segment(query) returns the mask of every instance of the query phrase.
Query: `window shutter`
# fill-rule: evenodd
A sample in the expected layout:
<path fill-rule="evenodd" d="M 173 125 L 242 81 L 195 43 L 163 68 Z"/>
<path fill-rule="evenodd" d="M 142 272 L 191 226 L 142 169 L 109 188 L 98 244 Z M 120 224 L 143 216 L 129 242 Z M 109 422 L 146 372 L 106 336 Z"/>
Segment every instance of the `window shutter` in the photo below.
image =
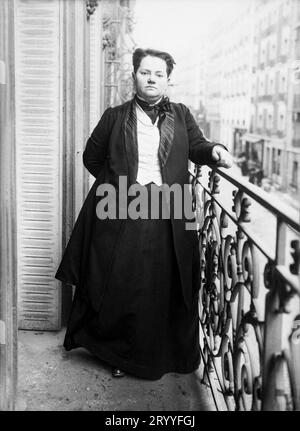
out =
<path fill-rule="evenodd" d="M 60 9 L 61 5 L 59 0 L 15 0 L 16 82 L 16 133 L 17 155 L 18 250 L 18 309 L 19 329 L 56 330 L 60 328 L 61 312 L 61 304 L 60 283 L 54 277 L 61 255 L 61 181 L 61 122 L 62 114 L 61 79 L 61 48 L 60 38 L 61 18 Z"/>

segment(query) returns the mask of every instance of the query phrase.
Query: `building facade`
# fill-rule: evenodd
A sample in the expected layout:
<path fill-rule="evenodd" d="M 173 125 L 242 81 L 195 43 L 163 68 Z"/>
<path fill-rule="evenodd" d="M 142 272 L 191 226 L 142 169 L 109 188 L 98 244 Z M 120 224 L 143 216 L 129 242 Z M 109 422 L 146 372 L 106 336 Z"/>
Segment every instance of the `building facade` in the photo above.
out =
<path fill-rule="evenodd" d="M 204 34 L 197 42 L 197 50 L 193 47 L 188 50 L 185 55 L 180 58 L 171 76 L 171 83 L 169 93 L 173 101 L 186 104 L 193 114 L 199 126 L 206 135 L 209 134 L 206 118 L 206 94 L 205 90 L 206 78 L 206 69 L 207 63 L 206 59 L 207 51 L 207 41 Z"/>
<path fill-rule="evenodd" d="M 299 144 L 297 140 L 298 121 L 297 108 L 295 93 L 300 81 L 296 80 L 295 65 L 297 53 L 297 28 L 299 3 L 295 0 L 270 0 L 265 2 L 257 1 L 255 5 L 254 45 L 253 58 L 252 91 L 252 111 L 250 133 L 244 136 L 243 140 L 246 146 L 253 147 L 252 156 L 259 152 L 259 161 L 262 165 L 264 175 L 270 186 L 283 191 L 293 193 L 299 191 L 299 183 L 297 177 L 299 166 Z"/>
<path fill-rule="evenodd" d="M 182 102 L 194 110 L 198 110 L 200 105 L 205 105 L 205 91 L 206 59 L 206 38 L 203 36 L 197 43 L 197 49 L 191 48 L 187 49 L 186 54 L 180 58 L 176 67 L 172 73 L 172 78 L 174 81 L 174 95 L 172 99 L 177 102 Z"/>
<path fill-rule="evenodd" d="M 221 136 L 221 105 L 222 79 L 224 54 L 223 35 L 222 31 L 217 31 L 212 33 L 208 39 L 206 74 L 205 97 L 206 103 L 205 107 L 206 111 L 206 119 L 209 125 L 209 138 L 214 141 L 220 142 Z M 212 30 L 216 26 L 212 25 Z"/>
<path fill-rule="evenodd" d="M 253 30 L 253 12 L 254 14 L 253 2 L 245 0 L 238 5 L 230 18 L 224 22 L 222 32 L 224 36 L 223 45 L 223 54 L 221 81 L 220 122 L 220 139 L 230 150 L 236 156 L 241 150 L 241 137 L 250 129 L 251 107 L 251 81 L 249 80 L 252 70 Z"/>
<path fill-rule="evenodd" d="M 220 5 L 222 9 L 209 29 L 207 37 L 207 67 L 205 93 L 207 120 L 209 124 L 210 139 L 224 143 L 234 155 L 238 154 L 241 150 L 241 136 L 249 130 L 251 114 L 251 82 L 248 77 L 252 72 L 253 30 L 253 21 L 254 5 L 252 0 L 246 0 L 228 6 L 226 4 Z"/>
<path fill-rule="evenodd" d="M 292 22 L 292 52 L 294 60 L 291 69 L 291 91 L 292 95 L 290 98 L 291 102 L 289 106 L 292 113 L 291 126 L 291 133 L 288 150 L 288 158 L 287 162 L 288 166 L 288 173 L 286 186 L 289 192 L 297 198 L 299 198 L 300 184 L 300 2 L 298 1 L 293 5 Z"/>
<path fill-rule="evenodd" d="M 237 7 L 231 10 L 231 16 L 226 19 L 218 18 L 209 31 L 208 40 L 205 93 L 207 121 L 209 122 L 210 139 L 223 142 L 235 156 L 244 153 L 248 161 L 258 169 L 263 177 L 264 186 L 268 189 L 276 189 L 287 193 L 298 198 L 300 187 L 299 147 L 300 127 L 300 101 L 300 74 L 299 70 L 300 58 L 300 39 L 299 18 L 300 2 L 296 0 L 250 0 L 237 3 Z"/>

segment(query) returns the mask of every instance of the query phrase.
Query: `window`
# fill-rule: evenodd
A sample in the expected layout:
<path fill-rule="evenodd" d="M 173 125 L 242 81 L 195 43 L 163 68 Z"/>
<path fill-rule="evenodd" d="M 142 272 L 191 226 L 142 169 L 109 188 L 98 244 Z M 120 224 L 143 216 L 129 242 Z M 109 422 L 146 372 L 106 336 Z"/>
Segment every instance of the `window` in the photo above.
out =
<path fill-rule="evenodd" d="M 267 154 L 266 161 L 267 159 L 266 170 L 266 176 L 269 176 L 270 174 L 270 165 L 269 167 L 270 159 L 270 148 L 267 148 Z"/>
<path fill-rule="evenodd" d="M 281 44 L 281 55 L 287 55 L 289 50 L 290 28 L 286 27 L 282 29 Z"/>
<path fill-rule="evenodd" d="M 293 163 L 292 171 L 291 186 L 297 189 L 298 189 L 298 163 L 299 162 L 295 161 Z"/>
<path fill-rule="evenodd" d="M 278 121 L 278 126 L 277 124 L 278 131 L 283 132 L 285 128 L 285 121 L 286 117 L 285 112 L 285 108 L 284 106 L 280 106 L 277 119 Z"/>
<path fill-rule="evenodd" d="M 281 151 L 280 149 L 276 150 L 274 147 L 272 150 L 272 173 L 276 175 L 280 175 L 281 155 Z"/>
<path fill-rule="evenodd" d="M 273 148 L 272 151 L 272 174 L 275 174 L 276 172 L 276 157 L 275 148 Z"/>
<path fill-rule="evenodd" d="M 279 82 L 279 93 L 286 93 L 287 91 L 287 82 L 286 75 L 281 75 Z"/>
<path fill-rule="evenodd" d="M 272 23 L 272 13 L 271 11 L 268 15 L 268 24 L 271 25 Z"/>
<path fill-rule="evenodd" d="M 270 39 L 270 60 L 274 60 L 276 57 L 277 42 L 277 38 L 276 35 L 272 35 Z"/>
<path fill-rule="evenodd" d="M 270 113 L 269 112 L 267 119 L 267 129 L 270 130 L 272 129 L 273 123 L 273 115 Z"/>
<path fill-rule="evenodd" d="M 267 83 L 266 94 L 270 95 L 274 94 L 274 72 L 273 70 L 269 70 L 269 72 L 267 76 Z"/>
<path fill-rule="evenodd" d="M 263 77 L 261 77 L 261 79 L 259 81 L 259 96 L 260 96 L 264 95 L 265 87 L 265 81 Z"/>
<path fill-rule="evenodd" d="M 266 53 L 267 49 L 266 42 L 267 44 L 266 40 L 262 40 L 260 48 L 260 63 L 265 63 L 266 59 Z"/>
<path fill-rule="evenodd" d="M 271 47 L 271 51 L 270 58 L 271 60 L 275 58 L 276 52 L 276 45 L 273 43 Z"/>
<path fill-rule="evenodd" d="M 290 8 L 290 4 L 289 0 L 286 0 L 283 5 L 283 16 L 286 17 L 289 15 Z"/>
<path fill-rule="evenodd" d="M 281 159 L 281 150 L 277 150 L 277 154 L 276 167 L 276 174 L 279 175 L 280 175 L 280 171 Z"/>

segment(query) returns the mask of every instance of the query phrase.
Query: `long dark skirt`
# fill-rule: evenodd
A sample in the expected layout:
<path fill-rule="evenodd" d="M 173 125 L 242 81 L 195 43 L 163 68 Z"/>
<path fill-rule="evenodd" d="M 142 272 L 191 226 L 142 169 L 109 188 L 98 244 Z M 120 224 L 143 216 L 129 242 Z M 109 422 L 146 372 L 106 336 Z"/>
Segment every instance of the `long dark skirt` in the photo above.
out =
<path fill-rule="evenodd" d="M 155 220 L 135 220 L 127 219 L 125 223 L 124 230 L 114 260 L 110 278 L 100 310 L 96 312 L 76 291 L 64 343 L 66 350 L 81 346 L 85 348 L 102 360 L 135 376 L 148 379 L 158 379 L 168 372 L 189 373 L 197 369 L 200 361 L 199 340 L 198 296 L 196 291 L 191 309 L 187 310 L 183 298 L 178 267 L 176 260 L 170 220 L 159 219 Z"/>

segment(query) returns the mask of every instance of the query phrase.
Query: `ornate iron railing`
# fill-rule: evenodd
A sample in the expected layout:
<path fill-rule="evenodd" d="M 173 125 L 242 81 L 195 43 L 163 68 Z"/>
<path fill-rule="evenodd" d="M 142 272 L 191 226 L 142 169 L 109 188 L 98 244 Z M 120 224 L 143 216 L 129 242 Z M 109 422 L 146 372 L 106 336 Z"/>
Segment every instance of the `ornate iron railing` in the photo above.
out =
<path fill-rule="evenodd" d="M 291 208 L 245 180 L 232 176 L 223 169 L 212 170 L 196 167 L 192 177 L 193 202 L 197 217 L 199 240 L 201 277 L 199 298 L 200 340 L 203 361 L 202 378 L 211 385 L 218 408 L 232 410 L 300 410 L 300 323 L 299 244 L 300 230 L 298 213 Z"/>

